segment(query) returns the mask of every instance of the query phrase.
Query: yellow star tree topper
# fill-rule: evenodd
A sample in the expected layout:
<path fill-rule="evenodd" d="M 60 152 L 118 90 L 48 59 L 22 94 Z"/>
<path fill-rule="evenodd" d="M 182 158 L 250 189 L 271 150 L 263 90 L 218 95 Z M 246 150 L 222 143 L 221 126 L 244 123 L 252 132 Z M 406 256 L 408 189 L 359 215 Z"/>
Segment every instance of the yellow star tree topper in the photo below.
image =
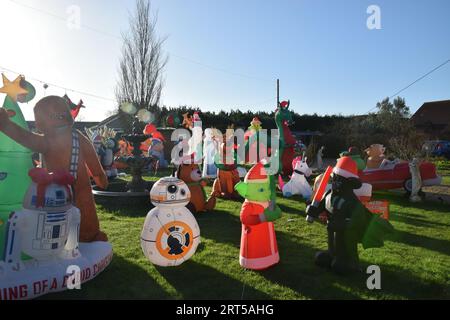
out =
<path fill-rule="evenodd" d="M 12 83 L 9 79 L 8 80 L 4 74 L 2 74 L 3 86 L 4 87 L 0 88 L 0 93 L 4 93 L 8 95 L 14 102 L 16 102 L 19 95 L 26 94 L 28 93 L 28 91 L 20 86 L 20 83 L 23 78 L 23 76 L 18 76 Z"/>

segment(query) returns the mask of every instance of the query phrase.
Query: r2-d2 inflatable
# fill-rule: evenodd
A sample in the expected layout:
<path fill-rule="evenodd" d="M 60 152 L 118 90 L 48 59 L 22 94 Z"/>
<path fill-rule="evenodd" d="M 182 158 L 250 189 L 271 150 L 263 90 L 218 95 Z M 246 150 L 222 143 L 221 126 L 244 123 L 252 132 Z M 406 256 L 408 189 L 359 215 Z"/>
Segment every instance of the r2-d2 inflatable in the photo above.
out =
<path fill-rule="evenodd" d="M 23 204 L 23 209 L 12 213 L 8 222 L 9 226 L 6 248 L 5 263 L 8 270 L 19 271 L 24 267 L 22 261 L 22 252 L 32 258 L 39 264 L 45 264 L 45 261 L 52 261 L 60 259 L 74 259 L 79 257 L 78 242 L 80 219 L 80 210 L 72 205 L 72 192 L 69 185 L 73 183 L 73 177 L 67 172 L 49 173 L 43 168 L 36 168 L 29 171 L 33 181 L 26 193 Z"/>
<path fill-rule="evenodd" d="M 145 220 L 141 236 L 141 245 L 144 255 L 154 264 L 161 266 L 176 266 L 188 260 L 195 252 L 197 247 L 200 242 L 200 231 L 196 220 L 192 214 L 185 206 L 189 203 L 190 197 L 190 192 L 188 187 L 185 182 L 175 177 L 164 177 L 157 181 L 153 186 L 150 192 L 151 201 L 155 207 L 148 214 Z"/>

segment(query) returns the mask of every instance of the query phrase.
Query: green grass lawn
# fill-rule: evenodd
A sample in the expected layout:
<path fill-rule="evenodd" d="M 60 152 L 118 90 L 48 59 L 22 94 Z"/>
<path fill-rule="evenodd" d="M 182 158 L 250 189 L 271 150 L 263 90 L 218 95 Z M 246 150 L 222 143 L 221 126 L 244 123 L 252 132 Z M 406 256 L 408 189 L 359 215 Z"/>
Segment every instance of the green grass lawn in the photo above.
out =
<path fill-rule="evenodd" d="M 281 260 L 279 264 L 265 271 L 258 272 L 241 269 L 238 261 L 241 227 L 239 216 L 241 202 L 218 200 L 215 211 L 196 215 L 201 231 L 201 243 L 192 259 L 177 267 L 165 268 L 153 266 L 143 255 L 140 245 L 140 233 L 150 202 L 127 204 L 121 207 L 113 203 L 98 205 L 98 212 L 103 230 L 108 234 L 114 250 L 114 256 L 110 266 L 94 280 L 82 285 L 82 289 L 47 295 L 47 299 L 68 299 L 80 298 L 91 299 L 297 299 L 449 299 L 450 243 L 450 207 L 436 203 L 411 204 L 401 194 L 375 193 L 375 198 L 388 199 L 391 204 L 391 221 L 397 231 L 388 237 L 383 248 L 363 250 L 360 246 L 361 263 L 365 271 L 367 265 L 375 264 L 381 267 L 381 290 L 367 290 L 366 285 L 367 274 L 362 274 L 346 277 L 340 277 L 314 266 L 313 260 L 315 252 L 326 247 L 326 228 L 319 223 L 307 224 L 304 218 L 305 203 L 298 198 L 284 199 L 279 194 L 278 203 L 284 213 L 283 217 L 275 223 Z"/>

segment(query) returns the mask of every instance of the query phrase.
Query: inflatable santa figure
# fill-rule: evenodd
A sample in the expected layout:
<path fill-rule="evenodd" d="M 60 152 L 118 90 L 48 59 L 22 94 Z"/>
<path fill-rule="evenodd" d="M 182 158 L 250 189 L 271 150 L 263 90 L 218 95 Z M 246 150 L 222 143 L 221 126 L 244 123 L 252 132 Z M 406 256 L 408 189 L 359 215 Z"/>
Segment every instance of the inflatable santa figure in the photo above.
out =
<path fill-rule="evenodd" d="M 272 187 L 271 180 L 274 177 L 268 175 L 262 163 L 258 162 L 248 172 L 243 182 L 239 182 L 235 187 L 236 190 L 245 200 L 241 208 L 240 217 L 242 224 L 242 228 L 240 254 L 240 265 L 245 268 L 257 270 L 265 269 L 279 262 L 279 256 L 274 226 L 273 221 L 281 217 L 281 210 L 274 202 L 274 195 L 275 191 Z"/>

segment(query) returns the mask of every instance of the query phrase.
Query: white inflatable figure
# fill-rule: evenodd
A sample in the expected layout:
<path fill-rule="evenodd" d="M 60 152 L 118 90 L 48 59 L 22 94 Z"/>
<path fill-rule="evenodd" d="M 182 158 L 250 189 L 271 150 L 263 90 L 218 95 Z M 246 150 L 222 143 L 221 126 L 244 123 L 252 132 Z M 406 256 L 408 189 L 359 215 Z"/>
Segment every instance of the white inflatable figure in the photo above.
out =
<path fill-rule="evenodd" d="M 419 164 L 420 166 L 419 161 L 417 158 L 413 158 L 413 160 L 409 162 L 409 167 L 412 179 L 410 180 L 412 181 L 410 200 L 412 202 L 418 202 L 422 201 L 421 197 L 419 195 L 422 185 L 422 181 L 420 173 Z"/>
<path fill-rule="evenodd" d="M 312 170 L 308 166 L 306 162 L 308 158 L 304 157 L 303 160 L 301 156 L 294 158 L 293 163 L 292 162 L 294 171 L 293 172 L 290 181 L 282 187 L 283 196 L 290 197 L 297 194 L 301 195 L 305 200 L 309 200 L 312 195 L 312 189 L 306 178 L 312 174 Z"/>
<path fill-rule="evenodd" d="M 203 144 L 203 153 L 204 159 L 202 176 L 205 178 L 217 178 L 217 168 L 214 161 L 215 156 L 218 151 L 218 142 L 214 138 L 213 129 L 207 128 L 205 131 L 205 136 Z"/>
<path fill-rule="evenodd" d="M 316 159 L 317 165 L 317 169 L 320 170 L 323 168 L 323 154 L 324 146 L 321 146 L 317 153 Z"/>
<path fill-rule="evenodd" d="M 150 197 L 152 204 L 156 206 L 147 214 L 141 235 L 141 245 L 144 255 L 154 264 L 161 266 L 177 266 L 191 258 L 195 252 L 200 241 L 200 230 L 196 220 L 192 214 L 185 206 L 189 203 L 191 194 L 188 187 L 185 182 L 175 177 L 164 177 L 157 181 L 153 186 L 150 192 Z"/>
<path fill-rule="evenodd" d="M 203 156 L 203 151 L 202 153 L 203 145 L 203 138 L 202 125 L 202 121 L 198 113 L 199 112 L 194 112 L 193 117 L 192 137 L 191 138 L 189 142 L 190 152 L 188 153 L 193 154 L 195 154 L 194 162 L 197 163 L 201 163 Z"/>
<path fill-rule="evenodd" d="M 80 210 L 72 205 L 72 192 L 68 184 L 73 183 L 74 179 L 69 173 L 63 174 L 52 174 L 40 175 L 40 181 L 34 181 L 28 189 L 24 199 L 23 209 L 12 213 L 8 221 L 9 226 L 5 260 L 7 269 L 14 271 L 20 271 L 24 269 L 22 261 L 22 252 L 36 260 L 38 265 L 42 264 L 51 263 L 59 259 L 76 259 L 80 254 L 78 248 L 78 233 L 80 222 Z M 37 168 L 33 172 L 40 170 L 44 173 L 45 169 Z M 64 184 L 57 181 L 66 181 Z"/>

